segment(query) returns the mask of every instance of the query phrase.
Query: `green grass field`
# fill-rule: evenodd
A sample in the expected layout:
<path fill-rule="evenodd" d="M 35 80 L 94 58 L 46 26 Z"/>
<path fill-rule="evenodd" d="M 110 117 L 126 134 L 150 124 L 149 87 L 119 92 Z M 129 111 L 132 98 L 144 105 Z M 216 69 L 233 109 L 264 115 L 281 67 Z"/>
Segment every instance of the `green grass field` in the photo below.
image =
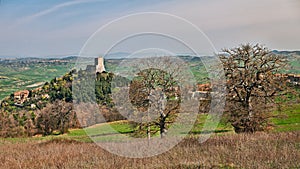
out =
<path fill-rule="evenodd" d="M 115 122 L 98 124 L 84 129 L 71 129 L 68 134 L 60 135 L 53 135 L 44 137 L 40 136 L 29 138 L 0 138 L 0 144 L 3 144 L 7 142 L 12 143 L 33 142 L 37 141 L 37 142 L 50 140 L 57 139 L 63 139 L 74 140 L 82 142 L 104 141 L 110 141 L 123 139 L 120 134 L 130 135 L 135 129 L 126 121 L 117 121 Z M 280 114 L 281 116 L 271 119 L 275 127 L 268 132 L 285 132 L 300 131 L 300 104 L 296 104 L 292 106 L 284 107 L 282 112 Z M 199 114 L 197 121 L 192 129 L 189 133 L 190 136 L 195 136 L 197 137 L 201 134 L 203 126 L 208 115 L 203 114 Z M 214 130 L 215 135 L 234 134 L 233 128 L 229 125 L 221 121 L 217 127 L 215 131 Z M 279 115 L 278 111 L 273 112 L 278 115 Z M 111 131 L 112 127 L 115 131 Z M 90 138 L 92 136 L 93 140 Z M 89 135 L 86 134 L 89 133 Z"/>
<path fill-rule="evenodd" d="M 298 131 L 300 131 L 300 104 L 294 104 L 296 105 L 288 106 L 283 108 L 282 112 L 275 111 L 274 114 L 281 115 L 270 120 L 275 126 L 270 132 Z M 93 133 L 94 130 L 95 133 L 103 135 L 103 139 L 105 140 L 117 133 L 128 134 L 133 132 L 133 128 L 128 122 L 124 121 L 118 121 L 120 122 L 107 123 L 94 126 L 86 129 L 88 133 Z M 207 114 L 199 114 L 196 122 L 189 134 L 198 136 L 197 135 L 201 134 L 203 126 L 207 117 Z M 233 129 L 230 124 L 224 123 L 224 120 L 221 120 L 214 132 L 214 133 L 219 134 L 234 133 Z M 70 131 L 70 133 L 62 137 L 72 138 L 77 140 L 81 138 L 87 139 L 85 131 L 82 129 L 75 129 Z M 106 132 L 109 125 L 116 130 L 116 133 L 108 133 Z"/>
<path fill-rule="evenodd" d="M 296 131 L 300 130 L 300 104 L 293 104 L 295 105 L 291 105 L 284 107 L 282 112 L 280 112 L 276 111 L 275 114 L 282 116 L 277 118 L 272 119 L 273 124 L 274 122 L 275 127 L 275 131 L 281 132 L 284 131 Z"/>

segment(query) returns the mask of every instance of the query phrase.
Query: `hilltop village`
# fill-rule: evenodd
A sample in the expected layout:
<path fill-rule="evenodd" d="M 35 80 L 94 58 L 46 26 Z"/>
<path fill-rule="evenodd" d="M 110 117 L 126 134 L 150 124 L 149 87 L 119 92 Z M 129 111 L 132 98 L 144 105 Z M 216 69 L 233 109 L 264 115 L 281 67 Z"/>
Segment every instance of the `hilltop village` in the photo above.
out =
<path fill-rule="evenodd" d="M 50 98 L 49 94 L 48 93 L 44 93 L 42 92 L 45 85 L 43 87 L 39 87 L 35 89 L 31 90 L 25 90 L 17 91 L 13 93 L 13 97 L 14 105 L 18 107 L 22 107 L 24 106 L 23 103 L 27 101 L 30 101 L 30 97 L 34 97 L 37 99 L 46 100 Z M 94 59 L 94 65 L 87 65 L 86 70 L 88 72 L 97 73 L 101 73 L 105 72 L 104 59 L 103 57 L 99 57 Z M 34 109 L 37 107 L 36 105 L 32 103 L 30 106 L 33 110 Z M 56 78 L 54 79 L 58 80 L 61 78 Z M 40 94 L 40 96 L 36 95 L 39 94 Z M 58 60 L 54 60 L 55 62 Z"/>

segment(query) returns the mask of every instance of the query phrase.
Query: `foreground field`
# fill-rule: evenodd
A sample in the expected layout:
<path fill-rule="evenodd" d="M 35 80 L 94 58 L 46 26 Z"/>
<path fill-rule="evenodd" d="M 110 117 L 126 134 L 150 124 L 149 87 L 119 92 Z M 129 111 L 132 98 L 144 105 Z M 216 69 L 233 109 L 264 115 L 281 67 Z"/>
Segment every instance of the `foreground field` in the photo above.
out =
<path fill-rule="evenodd" d="M 300 127 L 299 129 L 300 116 L 299 112 L 300 104 L 287 107 L 284 111 L 285 117 L 282 117 L 273 119 L 275 126 L 271 131 L 252 134 L 235 134 L 230 126 L 223 123 L 220 123 L 211 138 L 204 143 L 200 144 L 197 139 L 201 130 L 202 126 L 205 121 L 206 115 L 199 115 L 197 124 L 192 130 L 187 138 L 168 152 L 154 157 L 141 159 L 134 159 L 122 157 L 112 154 L 103 149 L 92 142 L 83 129 L 72 129 L 68 134 L 62 135 L 55 135 L 44 137 L 39 136 L 31 138 L 12 138 L 0 139 L 0 168 L 263 168 L 300 168 Z M 132 132 L 132 128 L 127 121 L 118 121 L 118 122 L 99 124 L 88 128 L 88 132 L 93 133 L 93 130 L 100 135 L 102 141 L 113 140 L 115 133 L 107 133 L 107 127 L 111 126 L 119 132 L 124 134 Z"/>
<path fill-rule="evenodd" d="M 273 119 L 272 120 L 275 125 L 269 132 L 260 132 L 253 134 L 235 134 L 230 126 L 222 122 L 219 124 L 211 138 L 204 143 L 200 144 L 197 139 L 198 138 L 207 115 L 201 113 L 198 117 L 197 123 L 191 131 L 189 136 L 183 141 L 168 152 L 154 157 L 141 159 L 134 159 L 122 157 L 112 154 L 103 149 L 92 142 L 83 129 L 72 129 L 68 134 L 60 135 L 55 135 L 44 137 L 38 136 L 31 138 L 0 138 L 0 168 L 103 168 L 264 168 L 300 168 L 300 103 L 283 107 L 283 115 Z M 126 121 L 120 121 L 116 122 L 99 124 L 86 129 L 90 134 L 95 132 L 101 141 L 112 141 L 116 133 L 109 133 L 107 129 L 109 126 L 123 134 L 130 134 L 133 130 L 131 125 Z M 274 112 L 279 115 L 279 112 Z"/>
<path fill-rule="evenodd" d="M 183 141 L 168 152 L 154 157 L 141 159 L 134 159 L 122 157 L 112 154 L 104 150 L 92 143 L 87 143 L 64 139 L 56 139 L 44 141 L 31 141 L 24 143 L 6 143 L 0 145 L 0 168 L 300 168 L 300 131 L 294 132 L 266 133 L 257 133 L 252 135 L 244 134 L 227 134 L 220 136 L 215 135 L 204 143 L 200 144 L 196 138 L 189 138 Z"/>

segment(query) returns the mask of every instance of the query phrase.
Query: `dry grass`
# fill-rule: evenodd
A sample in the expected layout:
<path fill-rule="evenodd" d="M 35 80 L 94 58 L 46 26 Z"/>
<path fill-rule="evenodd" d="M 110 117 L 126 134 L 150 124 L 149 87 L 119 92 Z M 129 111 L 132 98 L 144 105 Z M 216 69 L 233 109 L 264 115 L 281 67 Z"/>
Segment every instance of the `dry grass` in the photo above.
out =
<path fill-rule="evenodd" d="M 215 136 L 211 138 L 203 144 L 199 144 L 197 140 L 192 138 L 185 140 L 168 152 L 154 157 L 141 159 L 132 159 L 118 156 L 110 153 L 104 150 L 92 143 L 85 143 L 69 140 L 56 140 L 37 142 L 33 141 L 28 143 L 16 143 L 2 142 L 0 145 L 0 168 L 73 168 L 71 169 L 80 168 L 265 168 L 300 168 L 300 131 L 295 132 L 277 133 L 257 133 L 252 135 L 242 134 L 228 134 L 221 136 Z"/>

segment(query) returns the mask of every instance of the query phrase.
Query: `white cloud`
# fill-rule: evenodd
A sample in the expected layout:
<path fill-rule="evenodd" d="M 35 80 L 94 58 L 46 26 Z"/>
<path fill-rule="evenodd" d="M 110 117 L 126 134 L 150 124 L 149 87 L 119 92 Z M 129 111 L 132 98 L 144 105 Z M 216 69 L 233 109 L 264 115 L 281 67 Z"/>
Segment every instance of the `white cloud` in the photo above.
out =
<path fill-rule="evenodd" d="M 50 14 L 54 12 L 63 8 L 69 7 L 69 6 L 82 4 L 87 3 L 98 2 L 102 0 L 73 0 L 75 1 L 71 1 L 59 4 L 47 9 L 34 14 L 23 18 L 18 22 L 20 23 L 24 23 L 29 22 L 33 20 L 43 16 L 46 15 Z"/>

